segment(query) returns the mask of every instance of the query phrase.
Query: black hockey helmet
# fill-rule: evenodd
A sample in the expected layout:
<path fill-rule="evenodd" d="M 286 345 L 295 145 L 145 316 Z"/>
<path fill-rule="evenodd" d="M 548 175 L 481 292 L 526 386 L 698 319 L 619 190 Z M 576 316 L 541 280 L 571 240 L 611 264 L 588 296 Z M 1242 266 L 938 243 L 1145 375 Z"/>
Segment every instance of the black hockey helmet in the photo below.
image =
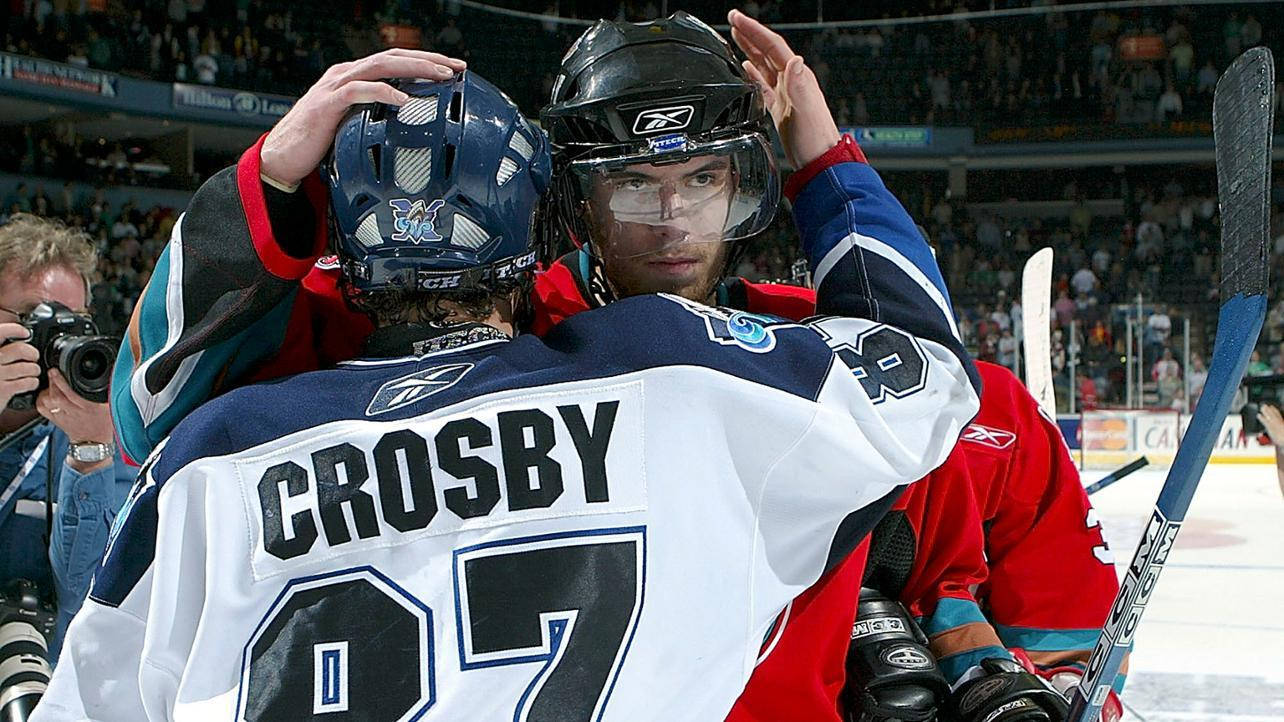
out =
<path fill-rule="evenodd" d="M 678 241 L 739 241 L 764 229 L 774 216 L 781 191 L 770 136 L 772 125 L 760 88 L 745 74 L 727 42 L 706 24 L 681 11 L 666 18 L 646 23 L 599 21 L 579 38 L 564 57 L 547 107 L 541 111 L 542 125 L 549 134 L 554 156 L 554 210 L 549 214 L 574 243 L 598 254 L 611 228 L 630 223 L 665 227 L 664 237 Z M 659 248 L 624 249 L 625 255 L 643 255 Z M 723 160 L 711 175 L 706 163 L 710 156 Z M 667 168 L 663 173 L 649 173 L 652 168 Z"/>

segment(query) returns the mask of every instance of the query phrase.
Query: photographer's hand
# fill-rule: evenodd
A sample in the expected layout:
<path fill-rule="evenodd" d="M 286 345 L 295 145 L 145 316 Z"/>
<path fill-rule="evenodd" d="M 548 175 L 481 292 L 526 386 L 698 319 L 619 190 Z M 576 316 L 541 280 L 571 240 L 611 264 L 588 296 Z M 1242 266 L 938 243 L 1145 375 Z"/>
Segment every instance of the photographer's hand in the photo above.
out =
<path fill-rule="evenodd" d="M 1284 446 L 1284 417 L 1276 406 L 1263 404 L 1258 411 L 1257 418 L 1276 447 Z"/>
<path fill-rule="evenodd" d="M 57 369 L 50 369 L 49 374 L 49 387 L 37 396 L 36 407 L 39 413 L 64 431 L 72 443 L 112 443 L 114 436 L 109 403 L 94 403 L 83 398 L 72 389 Z M 68 458 L 67 464 L 82 474 L 90 473 L 113 463 L 112 458 L 97 462 L 80 462 Z"/>
<path fill-rule="evenodd" d="M 1274 447 L 1277 471 L 1277 477 L 1282 493 L 1284 493 L 1284 417 L 1277 406 L 1263 404 L 1260 408 L 1256 418 L 1262 424 Z"/>
<path fill-rule="evenodd" d="M 3 411 L 12 397 L 19 394 L 35 390 L 39 384 L 40 369 L 37 362 L 40 355 L 35 347 L 23 341 L 29 337 L 29 331 L 19 323 L 0 323 L 0 411 Z"/>

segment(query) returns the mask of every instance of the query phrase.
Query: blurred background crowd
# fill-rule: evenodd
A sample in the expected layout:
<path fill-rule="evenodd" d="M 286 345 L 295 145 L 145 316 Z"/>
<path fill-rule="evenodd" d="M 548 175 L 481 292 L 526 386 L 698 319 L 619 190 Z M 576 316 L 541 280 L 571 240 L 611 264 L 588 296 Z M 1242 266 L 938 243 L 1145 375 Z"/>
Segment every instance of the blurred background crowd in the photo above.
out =
<path fill-rule="evenodd" d="M 966 344 L 981 358 L 1019 368 L 1021 270 L 1030 253 L 1046 245 L 1055 249 L 1053 365 L 1080 405 L 1192 409 L 1202 387 L 1217 305 L 1219 223 L 1213 167 L 1205 163 L 969 171 L 967 197 L 953 196 L 945 173 L 899 169 L 882 174 L 936 246 Z M 1061 138 L 1066 128 L 1108 139 L 1209 133 L 1212 93 L 1218 75 L 1242 49 L 1263 43 L 1278 48 L 1284 5 L 1267 3 L 1225 4 L 1003 15 L 1023 2 L 783 2 L 749 0 L 737 6 L 771 23 L 826 23 L 823 29 L 786 27 L 783 33 L 816 70 L 841 126 L 972 127 L 979 143 Z M 9 0 L 3 15 L 4 52 L 147 79 L 297 95 L 329 64 L 406 42 L 462 57 L 488 77 L 497 78 L 527 112 L 534 115 L 551 88 L 558 59 L 591 17 L 645 20 L 680 8 L 719 23 L 728 4 L 719 2 L 510 0 L 483 12 L 474 3 L 346 0 L 306 8 L 281 0 Z M 155 196 L 150 189 L 194 189 L 207 174 L 236 160 L 230 149 L 193 148 L 189 168 L 175 169 L 156 140 L 86 136 L 71 122 L 16 123 L 0 118 L 0 170 L 19 179 L 4 188 L 0 222 L 16 211 L 59 217 L 87 229 L 104 251 L 93 306 L 109 333 L 121 332 L 183 203 Z M 799 252 L 787 209 L 770 229 L 754 241 L 735 272 L 751 279 L 789 280 Z M 1284 374 L 1284 298 L 1277 292 L 1250 374 Z M 1284 273 L 1284 186 L 1273 193 L 1272 273 Z"/>

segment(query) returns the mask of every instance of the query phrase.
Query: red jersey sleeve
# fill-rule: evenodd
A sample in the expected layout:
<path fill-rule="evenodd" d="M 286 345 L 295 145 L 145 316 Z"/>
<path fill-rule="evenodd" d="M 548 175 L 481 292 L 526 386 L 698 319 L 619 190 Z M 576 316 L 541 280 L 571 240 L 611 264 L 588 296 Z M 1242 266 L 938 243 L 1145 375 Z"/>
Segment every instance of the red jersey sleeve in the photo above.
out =
<path fill-rule="evenodd" d="M 910 486 L 897 508 L 887 516 L 875 533 L 874 547 L 878 553 L 888 546 L 895 548 L 905 546 L 905 523 L 913 535 L 915 556 L 899 598 L 918 619 L 944 675 L 952 683 L 983 659 L 990 657 L 1009 657 L 995 630 L 982 614 L 972 590 L 986 578 L 983 534 L 967 458 L 962 449 L 957 446 L 945 463 L 924 479 Z M 871 567 L 877 576 L 879 560 L 871 559 Z M 904 513 L 904 523 L 895 518 L 898 512 Z"/>
<path fill-rule="evenodd" d="M 1025 649 L 1034 663 L 1045 668 L 1086 662 L 1119 587 L 1112 554 L 1103 538 L 1100 524 L 1057 426 L 1043 415 L 1033 397 L 1007 368 L 980 362 L 984 388 L 981 412 L 962 437 L 966 451 L 973 456 L 987 533 L 986 548 L 991 575 L 978 593 L 1004 645 Z"/>

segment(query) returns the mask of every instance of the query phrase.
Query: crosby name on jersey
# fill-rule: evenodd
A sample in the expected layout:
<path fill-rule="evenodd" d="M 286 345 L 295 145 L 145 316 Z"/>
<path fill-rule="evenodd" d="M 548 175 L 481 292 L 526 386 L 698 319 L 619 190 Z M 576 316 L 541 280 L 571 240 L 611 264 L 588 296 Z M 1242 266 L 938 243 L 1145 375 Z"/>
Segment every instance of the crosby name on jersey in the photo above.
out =
<path fill-rule="evenodd" d="M 607 452 L 613 447 L 612 466 L 642 468 L 638 400 L 623 388 L 597 402 L 566 403 L 559 397 L 541 407 L 533 404 L 487 414 L 483 408 L 418 430 L 401 427 L 372 436 L 341 425 L 329 434 L 333 443 L 315 451 L 298 446 L 283 459 L 270 455 L 239 466 L 240 478 L 256 482 L 249 503 L 259 523 L 252 525 L 256 559 L 261 552 L 284 561 L 307 553 L 321 544 L 331 549 L 369 538 L 389 543 L 384 534 L 443 534 L 473 528 L 575 514 L 627 512 L 645 508 L 645 489 L 612 482 L 607 472 Z M 385 389 L 426 374 L 417 372 L 385 384 Z M 308 448 L 323 440 L 314 437 Z M 369 492 L 361 487 L 372 480 Z M 612 439 L 618 428 L 622 439 Z"/>

